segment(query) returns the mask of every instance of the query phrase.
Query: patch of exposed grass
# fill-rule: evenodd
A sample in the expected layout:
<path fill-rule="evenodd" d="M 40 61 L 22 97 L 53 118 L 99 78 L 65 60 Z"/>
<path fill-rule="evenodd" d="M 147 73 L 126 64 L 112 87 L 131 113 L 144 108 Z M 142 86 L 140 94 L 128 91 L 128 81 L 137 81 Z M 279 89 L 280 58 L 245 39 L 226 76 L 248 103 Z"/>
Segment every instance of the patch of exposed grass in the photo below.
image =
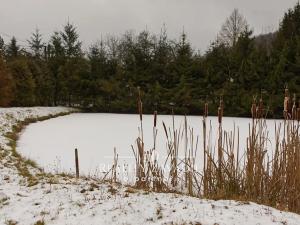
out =
<path fill-rule="evenodd" d="M 19 223 L 16 221 L 12 220 L 8 220 L 4 223 L 7 225 L 16 225 Z"/>
<path fill-rule="evenodd" d="M 45 225 L 45 224 L 44 220 L 38 220 L 38 221 L 33 224 L 35 225 Z"/>

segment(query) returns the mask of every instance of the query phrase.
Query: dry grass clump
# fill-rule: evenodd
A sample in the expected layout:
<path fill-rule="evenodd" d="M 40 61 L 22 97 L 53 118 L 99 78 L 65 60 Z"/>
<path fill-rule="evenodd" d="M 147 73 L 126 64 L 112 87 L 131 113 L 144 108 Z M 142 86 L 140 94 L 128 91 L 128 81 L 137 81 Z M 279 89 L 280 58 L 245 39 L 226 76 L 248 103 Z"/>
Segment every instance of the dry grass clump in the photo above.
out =
<path fill-rule="evenodd" d="M 157 162 L 154 156 L 156 151 L 157 121 L 157 113 L 154 114 L 153 138 L 154 142 L 152 150 L 146 151 L 144 147 L 142 104 L 140 90 L 138 96 L 138 107 L 140 118 L 140 134 L 136 142 L 136 147 L 132 147 L 136 161 L 136 187 L 140 188 L 153 189 L 159 191 L 179 191 L 194 196 L 216 199 L 234 199 L 252 201 L 295 212 L 300 213 L 300 136 L 299 132 L 300 110 L 300 102 L 297 107 L 295 95 L 292 100 L 286 87 L 284 101 L 283 122 L 275 127 L 275 143 L 270 143 L 268 135 L 269 131 L 266 122 L 267 110 L 261 96 L 257 104 L 255 97 L 251 107 L 252 121 L 249 125 L 248 135 L 244 149 L 240 148 L 239 129 L 234 128 L 233 132 L 224 131 L 222 126 L 224 107 L 223 99 L 221 97 L 218 109 L 218 126 L 217 145 L 214 149 L 211 144 L 211 124 L 208 124 L 208 103 L 205 103 L 202 123 L 203 133 L 203 166 L 199 171 L 196 167 L 197 163 L 196 159 L 198 148 L 198 136 L 195 136 L 193 129 L 188 126 L 186 117 L 184 117 L 184 125 L 178 129 L 175 127 L 174 112 L 172 112 L 172 124 L 170 129 L 163 121 L 163 127 L 166 139 L 167 155 L 163 169 Z M 152 177 L 159 178 L 159 182 L 154 182 Z M 168 163 L 168 171 L 163 171 Z M 178 158 L 180 154 L 184 155 L 183 159 Z"/>
<path fill-rule="evenodd" d="M 35 225 L 45 225 L 45 224 L 44 220 L 38 220 L 38 221 L 33 224 Z"/>
<path fill-rule="evenodd" d="M 231 136 L 228 132 L 223 132 L 224 141 L 221 140 L 221 131 L 219 128 L 218 155 L 218 161 L 208 152 L 206 156 L 208 161 L 203 173 L 205 178 L 203 184 L 203 196 L 210 198 L 240 199 L 253 201 L 282 209 L 300 213 L 300 150 L 299 117 L 300 107 L 296 108 L 296 98 L 293 99 L 293 104 L 291 104 L 288 91 L 286 88 L 284 103 L 284 122 L 278 126 L 275 125 L 275 143 L 269 146 L 268 130 L 265 118 L 267 111 L 264 107 L 262 98 L 260 98 L 258 107 L 254 98 L 251 109 L 252 115 L 252 122 L 249 126 L 249 134 L 247 139 L 245 155 L 239 159 L 239 143 L 235 152 L 234 150 L 234 142 L 235 130 Z M 270 150 L 270 146 L 275 147 Z"/>

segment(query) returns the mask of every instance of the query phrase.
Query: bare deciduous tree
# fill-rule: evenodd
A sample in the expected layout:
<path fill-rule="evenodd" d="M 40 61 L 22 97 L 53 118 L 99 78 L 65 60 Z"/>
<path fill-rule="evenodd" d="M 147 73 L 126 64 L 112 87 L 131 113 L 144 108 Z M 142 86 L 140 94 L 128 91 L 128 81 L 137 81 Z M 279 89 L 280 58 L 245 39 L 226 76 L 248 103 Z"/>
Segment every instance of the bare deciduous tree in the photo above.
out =
<path fill-rule="evenodd" d="M 234 9 L 231 15 L 227 18 L 225 22 L 222 26 L 221 30 L 218 36 L 218 41 L 225 44 L 230 46 L 234 46 L 236 43 L 240 35 L 246 30 L 248 26 L 247 22 L 245 18 L 242 14 L 239 13 L 238 9 Z"/>

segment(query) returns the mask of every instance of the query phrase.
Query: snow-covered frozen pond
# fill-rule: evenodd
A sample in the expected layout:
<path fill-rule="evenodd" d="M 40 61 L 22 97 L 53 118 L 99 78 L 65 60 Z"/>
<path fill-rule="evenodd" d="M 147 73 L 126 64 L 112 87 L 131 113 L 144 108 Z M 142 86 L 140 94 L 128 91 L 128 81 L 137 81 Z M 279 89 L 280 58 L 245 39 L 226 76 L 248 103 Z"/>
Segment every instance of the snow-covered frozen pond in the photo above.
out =
<path fill-rule="evenodd" d="M 134 156 L 130 145 L 135 145 L 135 141 L 139 134 L 138 128 L 140 124 L 138 115 L 90 113 L 76 113 L 36 123 L 30 125 L 23 131 L 18 142 L 17 149 L 23 155 L 34 160 L 48 172 L 74 172 L 74 149 L 78 147 L 80 164 L 80 172 L 86 175 L 98 175 L 112 166 L 114 147 L 119 155 L 119 165 L 123 166 L 122 169 L 126 168 L 130 170 L 134 168 Z M 240 139 L 240 146 L 244 149 L 251 119 L 225 117 L 223 120 L 223 129 L 229 131 L 233 131 L 234 126 L 239 127 Z M 163 162 L 167 152 L 166 145 L 166 139 L 162 123 L 163 120 L 167 127 L 172 127 L 172 117 L 167 115 L 158 115 L 157 125 L 158 131 L 156 148 L 159 155 L 160 162 Z M 199 168 L 201 168 L 203 151 L 202 116 L 187 116 L 188 126 L 194 129 L 194 146 L 196 141 L 196 137 L 199 136 L 198 150 L 197 155 Z M 146 150 L 152 149 L 153 144 L 153 115 L 143 115 L 144 139 Z M 216 139 L 218 123 L 216 117 L 208 117 L 207 123 L 212 125 L 212 146 L 216 145 Z M 275 123 L 279 124 L 279 121 L 271 120 L 267 120 L 270 140 L 274 139 L 274 131 Z M 184 116 L 175 116 L 175 127 L 183 127 L 184 121 Z M 181 140 L 181 146 L 185 142 Z M 179 154 L 183 155 L 183 150 Z M 235 131 L 237 134 L 237 127 Z"/>

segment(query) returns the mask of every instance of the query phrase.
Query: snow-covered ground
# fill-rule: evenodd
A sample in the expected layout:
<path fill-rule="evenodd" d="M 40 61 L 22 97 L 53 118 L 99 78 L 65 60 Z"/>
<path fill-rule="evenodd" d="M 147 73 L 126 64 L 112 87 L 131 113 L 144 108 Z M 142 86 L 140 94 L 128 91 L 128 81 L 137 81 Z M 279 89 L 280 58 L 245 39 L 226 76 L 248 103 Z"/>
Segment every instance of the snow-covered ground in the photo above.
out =
<path fill-rule="evenodd" d="M 19 121 L 31 117 L 39 117 L 69 111 L 73 109 L 57 107 L 58 108 L 22 108 L 0 109 L 0 123 L 1 127 L 0 134 L 1 153 L 0 160 L 0 224 L 43 224 L 36 222 L 44 220 L 44 224 L 80 224 L 88 225 L 115 224 L 200 224 L 204 225 L 223 224 L 245 224 L 243 225 L 258 224 L 270 225 L 277 224 L 300 225 L 300 215 L 281 211 L 265 206 L 247 202 L 206 200 L 175 194 L 154 193 L 143 191 L 138 191 L 129 187 L 116 184 L 112 186 L 88 179 L 76 179 L 57 175 L 39 177 L 39 184 L 30 187 L 26 185 L 15 166 L 14 157 L 9 152 L 8 139 L 3 135 L 11 130 L 13 125 Z"/>

